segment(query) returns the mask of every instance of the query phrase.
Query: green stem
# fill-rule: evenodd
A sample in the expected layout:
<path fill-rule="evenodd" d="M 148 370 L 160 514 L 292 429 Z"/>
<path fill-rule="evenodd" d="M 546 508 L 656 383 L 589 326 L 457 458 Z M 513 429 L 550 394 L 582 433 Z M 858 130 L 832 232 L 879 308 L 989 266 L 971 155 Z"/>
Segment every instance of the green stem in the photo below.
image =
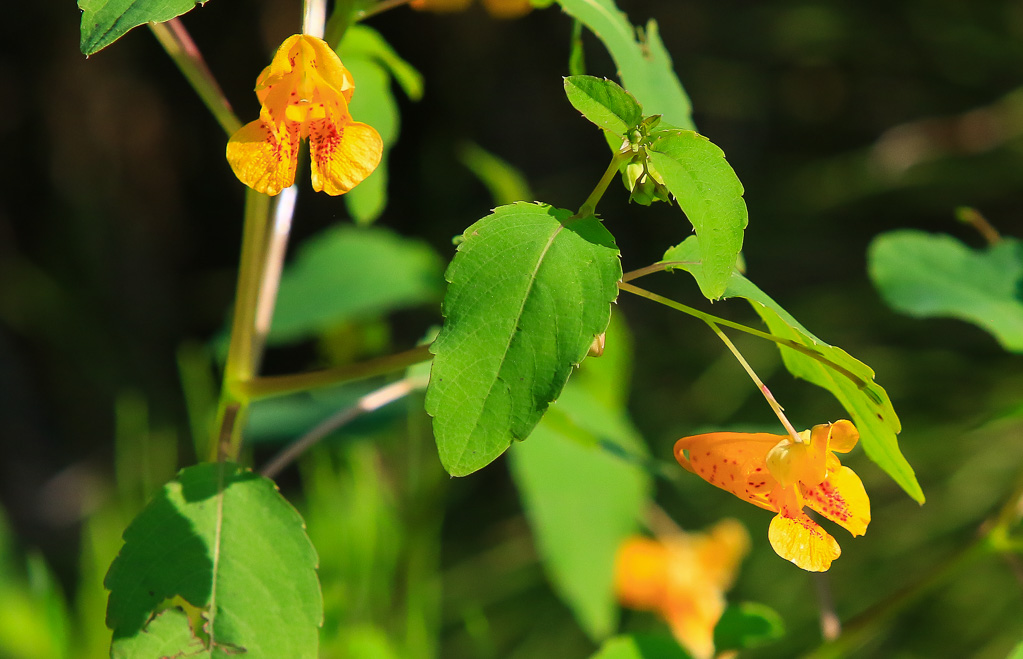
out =
<path fill-rule="evenodd" d="M 221 126 L 227 135 L 232 135 L 243 125 L 234 113 L 223 92 L 207 66 L 196 45 L 179 19 L 175 18 L 164 23 L 149 23 L 149 27 L 161 45 L 175 63 Z"/>
<path fill-rule="evenodd" d="M 246 194 L 242 243 L 236 295 L 229 346 L 211 451 L 211 460 L 236 460 L 240 452 L 241 434 L 247 415 L 249 399 L 238 385 L 254 378 L 259 355 L 254 345 L 254 324 L 266 252 L 266 245 L 269 221 L 269 197 L 248 188 Z"/>
<path fill-rule="evenodd" d="M 860 377 L 811 348 L 794 340 L 781 337 L 712 315 L 622 281 L 618 283 L 621 291 L 629 292 L 685 313 L 701 320 L 737 330 L 775 343 L 801 353 L 825 365 L 844 376 L 861 388 L 866 387 L 867 383 Z"/>
<path fill-rule="evenodd" d="M 782 408 L 768 388 L 761 380 L 739 351 L 731 341 L 714 322 L 705 321 L 718 337 L 728 348 L 740 363 L 744 369 L 757 386 L 784 427 L 795 443 L 803 443 L 802 439 L 785 415 Z"/>
<path fill-rule="evenodd" d="M 627 150 L 619 150 L 613 157 L 611 162 L 600 180 L 594 189 L 576 213 L 574 217 L 580 218 L 590 216 L 595 213 L 596 205 L 600 200 L 613 179 L 618 175 L 621 163 L 632 155 L 631 151 Z"/>
<path fill-rule="evenodd" d="M 410 350 L 358 363 L 314 372 L 279 376 L 268 376 L 255 378 L 246 382 L 237 382 L 236 389 L 251 401 L 278 396 L 360 380 L 395 372 L 431 358 L 428 346 L 420 346 Z"/>
<path fill-rule="evenodd" d="M 661 261 L 642 268 L 637 269 L 624 274 L 622 278 L 622 282 L 628 282 L 653 273 L 660 272 L 686 265 L 691 265 L 699 263 L 692 261 Z"/>

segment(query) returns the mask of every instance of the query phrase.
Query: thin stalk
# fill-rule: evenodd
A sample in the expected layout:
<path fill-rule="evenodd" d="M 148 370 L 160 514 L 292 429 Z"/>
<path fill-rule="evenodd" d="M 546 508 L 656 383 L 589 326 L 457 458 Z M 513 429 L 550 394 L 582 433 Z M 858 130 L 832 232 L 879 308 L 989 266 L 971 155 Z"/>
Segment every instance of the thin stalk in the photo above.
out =
<path fill-rule="evenodd" d="M 317 443 L 336 430 L 346 425 L 363 414 L 371 412 L 400 399 L 424 383 L 413 379 L 405 378 L 376 390 L 360 398 L 355 405 L 341 410 L 322 422 L 300 438 L 285 448 L 260 470 L 261 475 L 273 479 L 286 467 Z"/>
<path fill-rule="evenodd" d="M 293 218 L 298 188 L 296 184 L 282 191 L 275 201 L 273 212 L 272 229 L 268 239 L 256 302 L 252 340 L 253 364 L 253 379 L 259 370 L 266 341 L 270 330 Z"/>
<path fill-rule="evenodd" d="M 236 389 L 250 400 L 257 400 L 300 392 L 370 378 L 395 372 L 431 358 L 428 346 L 420 346 L 406 351 L 358 363 L 313 372 L 278 376 L 264 376 L 236 384 Z"/>
<path fill-rule="evenodd" d="M 302 32 L 307 35 L 313 36 L 322 39 L 324 39 L 326 19 L 326 0 L 304 0 L 303 5 L 303 11 Z"/>
<path fill-rule="evenodd" d="M 175 63 L 204 103 L 224 130 L 227 135 L 231 135 L 243 125 L 234 113 L 225 95 L 206 64 L 200 52 L 181 21 L 176 18 L 163 23 L 149 23 L 149 27 L 158 41 Z"/>
<path fill-rule="evenodd" d="M 637 269 L 624 274 L 622 278 L 622 282 L 628 282 L 653 273 L 665 271 L 671 268 L 687 265 L 691 265 L 697 263 L 692 261 L 661 261 L 642 268 Z"/>
<path fill-rule="evenodd" d="M 236 460 L 240 451 L 241 431 L 247 418 L 248 398 L 238 391 L 238 384 L 253 379 L 258 358 L 253 341 L 254 323 L 266 250 L 266 242 L 269 220 L 269 197 L 248 188 L 246 194 L 242 243 L 236 295 L 227 360 L 225 365 L 223 385 L 218 406 L 214 440 L 211 445 L 211 460 Z"/>
<path fill-rule="evenodd" d="M 621 291 L 629 292 L 677 310 L 699 319 L 743 332 L 756 337 L 771 341 L 779 345 L 787 347 L 826 365 L 830 368 L 846 377 L 860 388 L 865 388 L 868 384 L 860 377 L 811 348 L 791 339 L 787 339 L 709 314 L 662 296 L 624 282 L 619 282 L 619 287 Z"/>
<path fill-rule="evenodd" d="M 410 3 L 413 0 L 381 0 L 368 9 L 360 11 L 356 13 L 356 20 L 361 21 L 378 14 Z"/>
<path fill-rule="evenodd" d="M 739 351 L 730 340 L 714 322 L 705 321 L 718 337 L 728 348 L 739 362 L 750 377 L 758 387 L 772 409 L 795 443 L 803 443 L 802 439 L 785 415 L 783 409 L 768 388 L 761 380 Z"/>
<path fill-rule="evenodd" d="M 632 155 L 631 151 L 625 150 L 619 150 L 614 156 L 602 177 L 594 189 L 576 213 L 574 217 L 580 218 L 589 216 L 595 213 L 596 205 L 600 200 L 613 179 L 619 174 L 620 163 Z"/>

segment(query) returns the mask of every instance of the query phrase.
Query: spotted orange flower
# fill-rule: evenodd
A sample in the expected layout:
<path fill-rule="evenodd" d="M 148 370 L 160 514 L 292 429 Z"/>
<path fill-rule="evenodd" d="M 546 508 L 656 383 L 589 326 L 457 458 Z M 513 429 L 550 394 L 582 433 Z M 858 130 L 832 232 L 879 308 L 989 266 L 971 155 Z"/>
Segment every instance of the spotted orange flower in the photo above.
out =
<path fill-rule="evenodd" d="M 677 640 L 696 659 L 708 659 L 714 655 L 713 632 L 725 608 L 724 592 L 732 585 L 739 564 L 749 550 L 749 537 L 744 527 L 737 520 L 725 519 L 705 533 L 674 533 L 657 539 L 635 536 L 627 539 L 619 548 L 615 568 L 615 587 L 618 600 L 624 607 L 655 612 L 667 622 Z"/>
<path fill-rule="evenodd" d="M 777 513 L 769 528 L 769 541 L 778 555 L 809 571 L 826 571 L 841 552 L 838 542 L 803 511 L 805 507 L 838 524 L 855 536 L 864 534 L 870 519 L 869 499 L 859 478 L 850 468 L 842 466 L 834 452 L 848 453 L 859 440 L 859 433 L 851 421 L 841 420 L 831 424 L 822 424 L 800 434 L 799 443 L 793 437 L 761 433 L 717 432 L 682 438 L 675 444 L 674 453 L 681 466 L 712 484 L 760 507 Z"/>
<path fill-rule="evenodd" d="M 283 41 L 271 63 L 258 77 L 255 90 L 261 106 L 259 119 L 243 126 L 230 139 L 227 146 L 227 158 L 237 177 L 250 188 L 274 196 L 294 183 L 301 139 L 308 138 L 312 164 L 311 175 L 314 189 L 334 196 L 346 193 L 367 177 L 380 163 L 383 142 L 375 129 L 352 119 L 347 106 L 355 89 L 352 77 L 335 52 L 321 39 L 307 35 L 294 35 Z"/>
<path fill-rule="evenodd" d="M 486 11 L 496 18 L 508 19 L 521 17 L 532 10 L 531 0 L 481 0 Z M 441 13 L 454 12 L 466 10 L 473 0 L 411 0 L 410 6 L 418 10 L 423 10 Z"/>

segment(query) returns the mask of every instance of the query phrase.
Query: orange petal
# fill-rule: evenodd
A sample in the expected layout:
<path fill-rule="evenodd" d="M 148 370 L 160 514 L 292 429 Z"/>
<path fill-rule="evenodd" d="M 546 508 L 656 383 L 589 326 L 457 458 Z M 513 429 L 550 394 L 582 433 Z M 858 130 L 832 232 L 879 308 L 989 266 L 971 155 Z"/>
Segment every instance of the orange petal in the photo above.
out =
<path fill-rule="evenodd" d="M 360 122 L 335 123 L 327 120 L 314 122 L 310 127 L 310 149 L 312 161 L 312 183 L 315 191 L 324 191 L 331 195 L 345 194 L 372 173 L 379 163 L 382 155 L 382 141 L 377 131 L 368 125 Z"/>
<path fill-rule="evenodd" d="M 307 52 L 313 56 L 305 62 L 307 68 L 314 70 L 322 83 L 329 85 L 335 92 L 343 95 L 346 102 L 350 102 L 354 89 L 354 80 L 336 52 L 328 46 L 326 42 L 319 38 L 308 35 L 301 35 L 303 45 L 307 47 Z"/>
<path fill-rule="evenodd" d="M 411 0 L 410 5 L 413 9 L 437 12 L 453 12 L 466 10 L 471 3 L 471 0 Z"/>
<path fill-rule="evenodd" d="M 235 174 L 243 183 L 259 192 L 273 196 L 278 194 L 285 188 L 293 185 L 297 164 L 297 144 L 284 130 L 278 134 L 265 122 L 259 120 L 246 124 L 231 137 L 226 148 L 226 157 Z"/>
<path fill-rule="evenodd" d="M 674 449 L 675 456 L 680 465 L 710 483 L 760 507 L 772 509 L 766 502 L 766 495 L 776 484 L 774 479 L 768 472 L 765 461 L 766 453 L 780 440 L 780 436 L 764 433 L 748 433 L 716 432 L 682 438 L 676 442 Z"/>
<path fill-rule="evenodd" d="M 807 571 L 822 572 L 828 570 L 833 560 L 837 558 L 841 552 L 837 541 L 806 515 L 802 514 L 795 517 L 788 517 L 778 514 L 772 521 L 769 528 L 769 540 L 773 548 L 779 556 L 794 563 L 798 567 Z"/>
<path fill-rule="evenodd" d="M 860 436 L 858 431 L 852 422 L 843 419 L 833 423 L 830 428 L 828 440 L 828 447 L 830 451 L 842 453 L 848 453 L 857 443 Z"/>
<path fill-rule="evenodd" d="M 709 659 L 714 655 L 713 631 L 725 608 L 725 600 L 721 591 L 711 587 L 697 587 L 683 591 L 677 591 L 671 594 L 660 612 L 669 625 L 674 636 L 694 659 Z"/>
<path fill-rule="evenodd" d="M 493 17 L 503 19 L 511 19 L 523 16 L 532 10 L 532 3 L 528 0 L 483 0 L 484 7 Z"/>
<path fill-rule="evenodd" d="M 806 505 L 823 516 L 839 524 L 854 536 L 864 535 L 871 518 L 870 503 L 860 478 L 849 468 L 844 466 L 836 471 L 830 472 L 824 482 L 817 486 L 802 489 Z"/>
<path fill-rule="evenodd" d="M 663 543 L 649 538 L 633 537 L 626 540 L 620 547 L 616 556 L 614 581 L 617 597 L 621 604 L 630 608 L 645 610 L 654 610 L 662 606 L 666 598 L 670 558 L 669 550 Z"/>

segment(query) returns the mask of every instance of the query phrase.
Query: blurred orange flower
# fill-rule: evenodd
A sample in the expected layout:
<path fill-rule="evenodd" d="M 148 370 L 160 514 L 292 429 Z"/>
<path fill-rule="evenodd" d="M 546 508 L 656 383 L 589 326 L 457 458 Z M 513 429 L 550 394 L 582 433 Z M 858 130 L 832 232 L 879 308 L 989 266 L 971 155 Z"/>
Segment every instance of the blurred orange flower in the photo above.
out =
<path fill-rule="evenodd" d="M 346 193 L 367 177 L 380 163 L 383 142 L 375 129 L 352 119 L 347 107 L 355 87 L 352 77 L 335 52 L 321 39 L 307 35 L 294 35 L 283 41 L 271 63 L 258 77 L 255 90 L 262 107 L 259 119 L 243 126 L 229 140 L 226 152 L 227 158 L 237 177 L 250 188 L 274 196 L 294 183 L 301 138 L 309 138 L 312 183 L 315 190 L 337 195 Z"/>
<path fill-rule="evenodd" d="M 744 527 L 736 520 L 726 519 L 718 523 L 707 532 L 690 534 L 679 532 L 657 539 L 635 536 L 626 540 L 619 549 L 616 560 L 615 583 L 617 598 L 622 605 L 630 608 L 655 612 L 667 622 L 677 640 L 696 659 L 709 659 L 714 654 L 713 631 L 725 608 L 724 592 L 732 585 L 739 564 L 749 549 L 749 537 Z"/>
<path fill-rule="evenodd" d="M 481 0 L 484 7 L 494 18 L 511 19 L 523 16 L 532 10 L 531 0 Z M 446 12 L 454 12 L 466 10 L 473 0 L 412 0 L 409 5 L 415 9 L 442 13 Z"/>
<path fill-rule="evenodd" d="M 681 466 L 712 484 L 762 508 L 777 512 L 769 527 L 769 539 L 773 548 L 781 556 L 807 571 L 826 571 L 841 552 L 837 541 L 803 511 L 806 506 L 848 530 L 854 536 L 863 535 L 870 520 L 869 499 L 859 478 L 850 468 L 842 466 L 834 452 L 848 453 L 859 440 L 859 433 L 851 421 L 841 420 L 831 424 L 822 424 L 800 434 L 799 443 L 791 436 L 762 433 L 717 432 L 682 438 L 675 444 L 674 453 Z"/>

